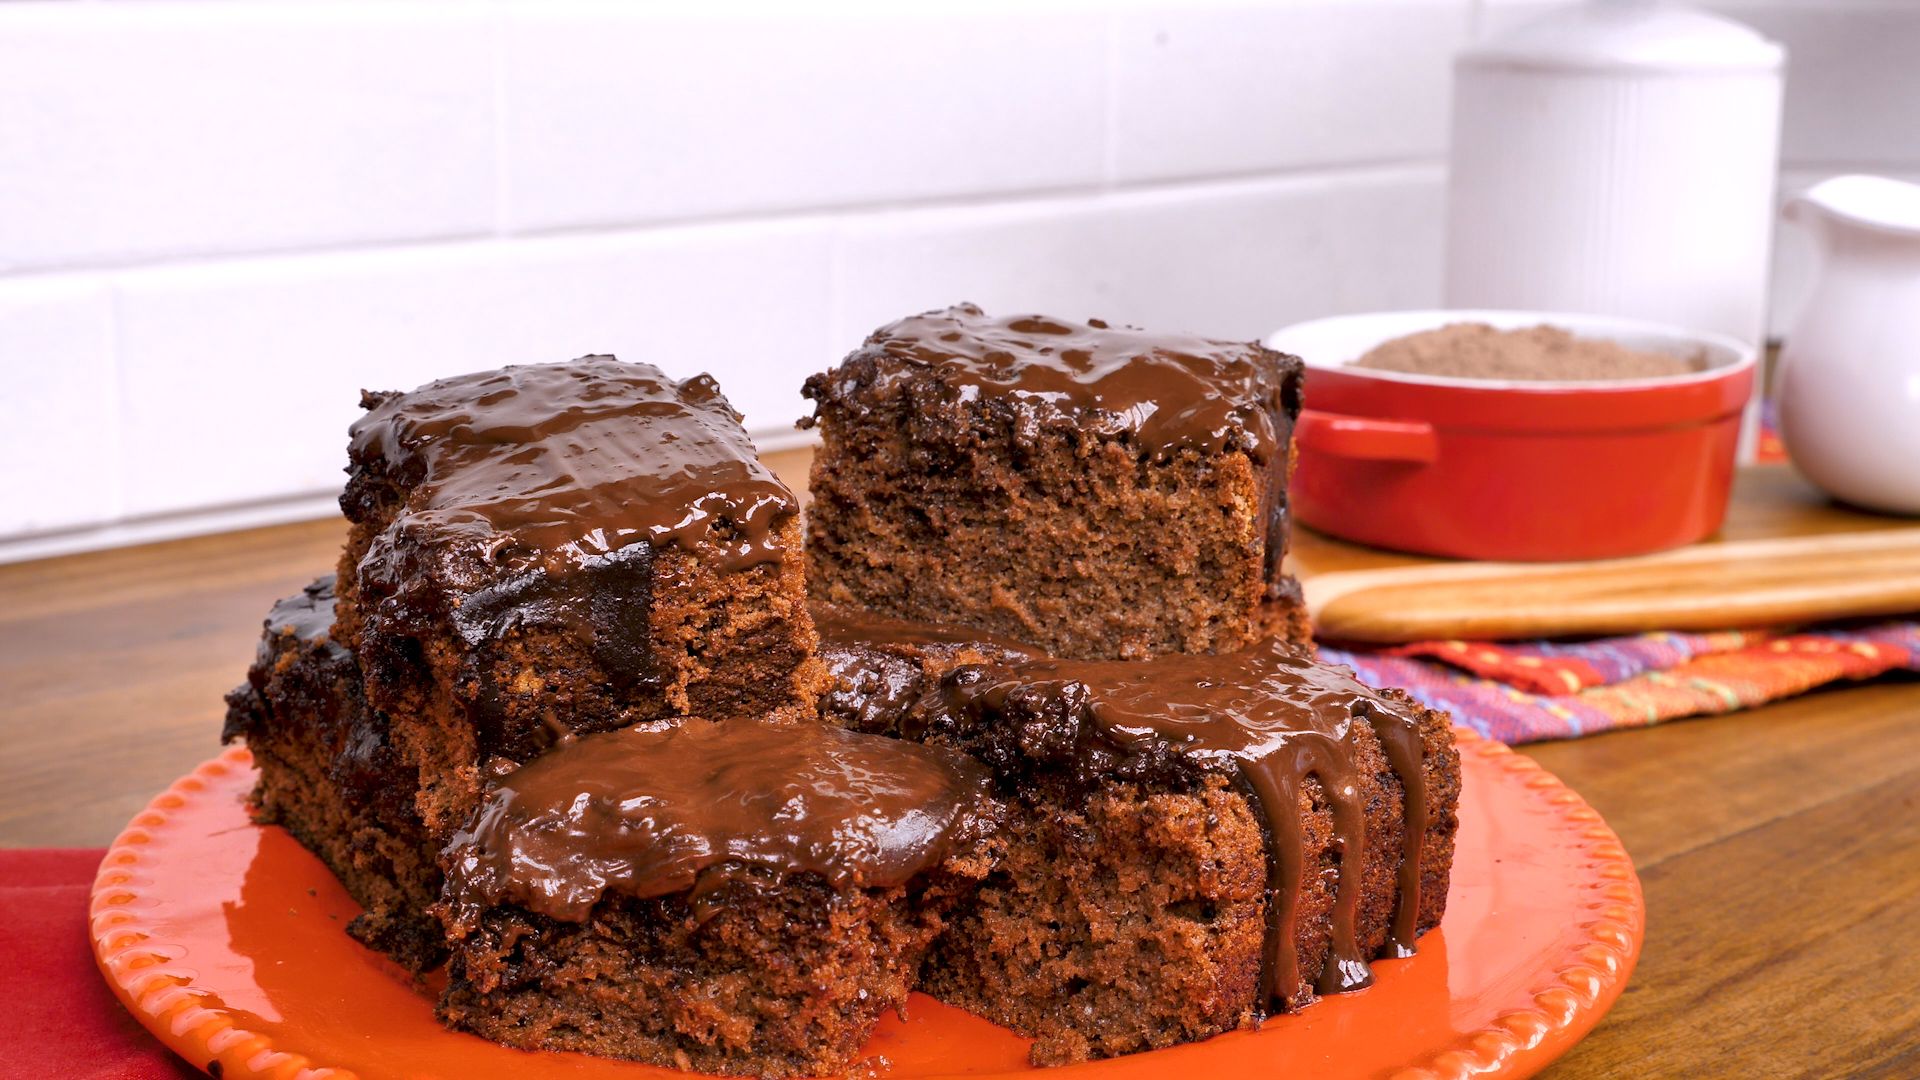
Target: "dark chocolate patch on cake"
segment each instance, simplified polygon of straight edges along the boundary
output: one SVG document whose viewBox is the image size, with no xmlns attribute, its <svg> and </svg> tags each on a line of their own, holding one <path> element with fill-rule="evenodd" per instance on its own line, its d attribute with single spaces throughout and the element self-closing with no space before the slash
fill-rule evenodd
<svg viewBox="0 0 1920 1080">
<path fill-rule="evenodd" d="M 676 383 L 651 366 L 592 355 L 566 364 L 510 367 L 435 381 L 410 392 L 367 395 L 368 413 L 350 428 L 354 460 L 381 460 L 410 490 L 406 505 L 367 553 L 361 572 L 403 581 L 406 549 L 439 549 L 443 544 L 392 542 L 392 537 L 413 532 L 460 540 L 472 556 L 495 568 L 561 571 L 641 543 L 690 547 L 710 541 L 731 569 L 779 560 L 773 526 L 797 508 L 791 493 L 757 458 L 735 412 L 705 374 Z"/>
<path fill-rule="evenodd" d="M 1150 333 L 1094 320 L 1081 324 L 1034 314 L 994 319 L 972 304 L 964 304 L 899 320 L 872 333 L 865 346 L 919 367 L 942 368 L 949 390 L 963 396 L 1000 398 L 1016 410 L 1021 426 L 1037 428 L 1058 421 L 1111 434 L 1129 434 L 1145 452 L 1159 457 L 1186 448 L 1215 453 L 1234 448 L 1265 464 L 1283 452 L 1291 431 L 1284 396 L 1299 361 L 1279 353 L 1251 351 L 1247 345 L 1179 334 Z"/>
<path fill-rule="evenodd" d="M 1002 667 L 977 666 L 958 669 L 908 719 L 908 737 L 974 729 L 1016 718 L 1019 726 L 983 755 L 1004 775 L 1018 770 L 1017 759 L 1057 766 L 1087 789 L 1113 779 L 1176 785 L 1190 781 L 1192 770 L 1227 773 L 1258 807 L 1268 845 L 1269 903 L 1261 1002 L 1300 982 L 1294 922 L 1305 865 L 1299 808 L 1303 784 L 1314 777 L 1329 803 L 1341 857 L 1326 964 L 1313 980 L 1320 993 L 1338 993 L 1369 985 L 1372 976 L 1355 931 L 1366 823 L 1355 762 L 1354 725 L 1366 724 L 1376 733 L 1405 792 L 1406 817 L 1389 947 L 1396 956 L 1412 952 L 1420 906 L 1421 861 L 1428 806 L 1419 718 L 1414 711 L 1358 683 L 1350 670 L 1321 664 L 1287 642 L 1269 641 L 1239 654 L 1171 655 L 1138 662 L 1048 660 Z"/>
<path fill-rule="evenodd" d="M 987 807 L 988 774 L 975 763 L 951 751 L 811 723 L 739 719 L 715 723 L 692 719 L 668 726 L 630 728 L 569 741 L 509 775 L 446 850 L 447 896 L 456 909 L 478 910 L 508 901 L 560 921 L 581 922 L 607 893 L 643 899 L 687 892 L 696 900 L 730 881 L 775 881 L 801 874 L 817 875 L 835 889 L 898 886 L 939 864 L 958 846 L 978 838 Z"/>
<path fill-rule="evenodd" d="M 820 702 L 821 715 L 858 732 L 891 732 L 908 709 L 931 687 L 936 676 L 965 662 L 1008 662 L 1041 658 L 1040 650 L 968 628 L 901 620 L 838 605 L 815 603 L 810 608 L 820 639 L 819 654 L 835 682 Z"/>
<path fill-rule="evenodd" d="M 300 594 L 277 601 L 270 611 L 265 627 L 268 634 L 291 634 L 299 640 L 317 645 L 329 644 L 335 613 L 335 575 L 328 574 L 304 586 Z"/>
</svg>

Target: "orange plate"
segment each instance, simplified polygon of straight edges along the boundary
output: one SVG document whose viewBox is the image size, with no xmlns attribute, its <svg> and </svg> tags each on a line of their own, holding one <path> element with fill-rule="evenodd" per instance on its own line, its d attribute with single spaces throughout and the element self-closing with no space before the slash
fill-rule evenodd
<svg viewBox="0 0 1920 1080">
<path fill-rule="evenodd" d="M 685 1076 L 670 1070 L 572 1054 L 520 1052 L 441 1028 L 429 1002 L 394 967 L 341 932 L 358 910 L 325 868 L 282 830 L 252 825 L 242 803 L 255 778 L 247 752 L 235 748 L 177 782 L 134 819 L 107 853 L 92 893 L 91 934 L 96 958 L 113 992 L 160 1040 L 203 1069 L 218 1060 L 223 1077 L 332 1078 L 366 1077 L 661 1078 Z M 1322 1001 L 1302 1013 L 1181 1047 L 1049 1071 L 1057 1077 L 1272 1076 L 1441 1078 L 1531 1075 L 1584 1036 L 1622 991 L 1643 939 L 1644 909 L 1638 880 L 1623 847 L 1594 810 L 1530 759 L 1462 731 L 1464 785 L 1457 857 L 1444 927 L 1423 937 L 1415 958 L 1378 963 L 1372 988 Z M 907 1020 L 886 1016 L 867 1048 L 873 1072 L 893 1077 L 1000 1076 L 1029 1072 L 1026 1039 L 917 994 Z"/>
</svg>

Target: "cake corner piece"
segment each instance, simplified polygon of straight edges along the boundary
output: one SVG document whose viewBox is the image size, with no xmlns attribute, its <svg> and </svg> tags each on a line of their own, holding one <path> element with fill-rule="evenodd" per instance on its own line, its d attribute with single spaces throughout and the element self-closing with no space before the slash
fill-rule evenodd
<svg viewBox="0 0 1920 1080">
<path fill-rule="evenodd" d="M 1232 652 L 1272 630 L 1304 635 L 1296 588 L 1281 568 L 1288 535 L 1286 487 L 1304 369 L 1298 359 L 1260 346 L 1028 315 L 994 319 L 970 304 L 905 318 L 877 330 L 838 366 L 805 382 L 822 443 L 813 460 L 808 525 L 809 586 L 815 598 L 914 620 L 958 624 L 1037 644 L 1056 656 L 1136 659 L 1165 652 Z"/>
<path fill-rule="evenodd" d="M 509 775 L 447 848 L 443 913 L 453 944 L 440 1015 L 456 1026 L 522 1049 L 574 1050 L 705 1072 L 776 1077 L 839 1074 L 855 1064 L 883 1011 L 903 1008 L 927 949 L 953 909 L 987 874 L 994 860 L 999 815 L 982 768 L 958 753 L 813 722 L 688 719 L 663 727 L 638 727 L 575 739 Z"/>
<path fill-rule="evenodd" d="M 1394 692 L 1376 692 L 1288 643 L 1269 640 L 1239 654 L 1166 656 L 1139 662 L 1047 660 L 955 669 L 915 706 L 902 726 L 908 736 L 964 749 L 992 767 L 1008 807 L 1001 864 L 928 965 L 929 993 L 1035 1038 L 1034 1063 L 1055 1064 L 1136 1052 L 1199 1039 L 1369 983 L 1371 959 L 1406 956 L 1444 914 L 1457 820 L 1459 759 L 1446 717 Z"/>
<path fill-rule="evenodd" d="M 385 717 L 366 704 L 357 662 L 330 637 L 335 608 L 334 577 L 327 574 L 272 607 L 246 681 L 229 693 L 222 742 L 245 741 L 260 776 L 249 802 L 255 821 L 282 826 L 324 863 L 363 910 L 346 928 L 355 939 L 417 972 L 435 967 L 445 955 L 444 936 L 428 909 L 439 899 L 438 845 L 427 833 L 413 800 L 418 772 L 398 759 Z"/>
<path fill-rule="evenodd" d="M 737 414 L 709 376 L 673 380 L 651 365 L 591 355 L 564 364 L 517 366 L 436 380 L 411 391 L 367 394 L 368 411 L 351 429 L 349 480 L 340 502 L 352 525 L 341 563 L 338 634 L 360 659 L 371 704 L 394 715 L 401 750 L 423 771 L 422 814 L 435 830 L 449 829 L 479 797 L 489 762 L 523 762 L 551 743 L 561 729 L 585 733 L 687 714 L 725 715 L 810 710 L 826 683 L 806 605 L 798 500 L 758 458 Z"/>
</svg>

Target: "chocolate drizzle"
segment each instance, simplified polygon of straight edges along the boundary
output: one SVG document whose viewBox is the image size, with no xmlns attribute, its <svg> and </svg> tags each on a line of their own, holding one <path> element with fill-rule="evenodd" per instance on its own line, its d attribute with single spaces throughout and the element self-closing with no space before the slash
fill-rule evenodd
<svg viewBox="0 0 1920 1080">
<path fill-rule="evenodd" d="M 1430 820 L 1430 800 L 1425 771 L 1425 748 L 1418 718 L 1403 708 L 1388 710 L 1370 708 L 1368 717 L 1403 791 L 1403 846 L 1397 873 L 1398 891 L 1385 955 L 1399 959 L 1413 955 L 1417 936 L 1423 875 L 1423 844 Z"/>
<path fill-rule="evenodd" d="M 863 350 L 877 350 L 914 366 L 942 368 L 949 389 L 963 397 L 1005 399 L 1019 406 L 1019 422 L 1035 427 L 1057 420 L 1104 434 L 1128 434 L 1148 454 L 1161 457 L 1183 448 L 1212 453 L 1237 448 L 1262 465 L 1284 453 L 1297 403 L 1288 411 L 1288 397 L 1296 397 L 1300 361 L 1253 344 L 1224 342 L 1189 335 L 1148 333 L 1095 320 L 1082 324 L 1034 314 L 993 319 L 972 304 L 964 304 L 899 320 L 872 333 Z"/>
<path fill-rule="evenodd" d="M 666 727 L 638 727 L 574 739 L 504 777 L 468 827 L 455 835 L 442 858 L 448 869 L 447 894 L 456 910 L 474 910 L 509 901 L 561 921 L 582 922 L 608 893 L 644 899 L 688 892 L 695 903 L 729 882 L 756 884 L 800 874 L 816 874 L 836 889 L 898 886 L 935 866 L 989 823 L 988 774 L 976 764 L 950 751 L 810 723 L 739 719 L 717 723 L 691 719 Z"/>
<path fill-rule="evenodd" d="M 711 378 L 703 374 L 677 383 L 650 365 L 622 363 L 609 356 L 589 356 L 566 364 L 520 366 L 438 380 L 410 392 L 368 395 L 369 412 L 351 427 L 351 455 L 356 462 L 381 462 L 389 475 L 406 480 L 409 495 L 388 533 L 425 532 L 464 542 L 482 563 L 512 571 L 543 565 L 549 572 L 613 554 L 637 542 L 688 548 L 711 543 L 728 570 L 780 559 L 773 526 L 797 508 L 790 491 L 758 461 L 735 413 Z M 378 541 L 368 559 L 384 557 Z"/>
<path fill-rule="evenodd" d="M 820 639 L 818 654 L 835 681 L 818 705 L 822 718 L 859 732 L 892 733 L 909 708 L 932 686 L 935 679 L 961 664 L 1013 662 L 1041 657 L 1037 649 L 964 628 L 894 619 L 857 609 L 816 602 L 809 607 Z"/>
<path fill-rule="evenodd" d="M 958 669 L 909 718 L 913 736 L 947 725 L 961 732 L 999 725 L 1011 729 L 1021 757 L 1075 769 L 1091 787 L 1106 778 L 1139 779 L 1165 775 L 1180 764 L 1230 775 L 1256 806 L 1268 849 L 1268 921 L 1261 996 L 1262 1005 L 1292 993 L 1306 974 L 1319 993 L 1339 993 L 1369 985 L 1372 977 L 1355 925 L 1368 838 L 1355 739 L 1360 724 L 1372 729 L 1405 791 L 1397 901 L 1385 955 L 1410 955 L 1416 937 L 1428 806 L 1419 719 L 1415 711 L 1360 684 L 1348 669 L 1325 666 L 1289 644 L 1271 640 L 1239 654 L 1171 655 L 1140 662 L 1056 661 Z M 1330 917 L 1330 946 L 1322 970 L 1302 974 L 1297 950 L 1299 901 L 1306 869 L 1301 813 L 1304 784 L 1316 780 L 1331 813 L 1339 868 Z"/>
<path fill-rule="evenodd" d="M 860 401 L 897 394 L 912 397 L 914 414 L 925 415 L 931 402 L 985 413 L 1010 427 L 1016 445 L 1036 443 L 1044 432 L 1061 432 L 1077 444 L 1088 437 L 1124 440 L 1145 460 L 1164 461 L 1187 451 L 1206 456 L 1242 451 L 1264 475 L 1258 514 L 1269 599 L 1281 599 L 1288 585 L 1280 567 L 1288 541 L 1287 493 L 1289 449 L 1301 402 L 1303 367 L 1299 359 L 1258 345 L 1116 327 L 1099 320 L 1077 323 L 1034 314 L 993 319 L 975 305 L 963 304 L 902 319 L 879 329 L 836 370 L 810 378 L 802 394 L 855 409 Z M 934 385 L 919 385 L 931 371 Z"/>
</svg>

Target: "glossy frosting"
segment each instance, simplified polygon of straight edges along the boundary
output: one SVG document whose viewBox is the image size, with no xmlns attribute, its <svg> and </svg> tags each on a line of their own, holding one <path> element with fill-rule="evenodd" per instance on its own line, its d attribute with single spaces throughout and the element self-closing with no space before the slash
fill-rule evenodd
<svg viewBox="0 0 1920 1080">
<path fill-rule="evenodd" d="M 335 575 L 329 574 L 304 586 L 301 593 L 276 601 L 265 623 L 266 635 L 260 646 L 261 657 L 268 657 L 273 644 L 272 637 L 289 633 L 297 640 L 318 646 L 329 644 L 335 613 Z"/>
<path fill-rule="evenodd" d="M 710 540 L 735 569 L 780 557 L 771 540 L 773 526 L 797 507 L 791 493 L 757 458 L 736 414 L 708 375 L 675 382 L 650 365 L 622 363 L 609 356 L 589 356 L 565 364 L 518 366 L 437 380 L 408 393 L 370 395 L 370 411 L 351 427 L 351 457 L 358 463 L 375 462 L 408 488 L 407 502 L 389 531 L 475 545 L 487 563 L 505 567 L 575 563 L 616 552 L 639 541 L 688 548 Z"/>
<path fill-rule="evenodd" d="M 808 722 L 687 720 L 673 726 L 632 728 L 571 740 L 505 777 L 467 829 L 457 834 L 447 850 L 448 894 L 456 905 L 485 907 L 508 901 L 557 919 L 579 922 L 608 893 L 642 899 L 689 892 L 695 901 L 730 879 L 759 883 L 803 873 L 819 875 L 835 888 L 898 886 L 938 864 L 987 821 L 986 770 L 953 752 Z"/>
<path fill-rule="evenodd" d="M 894 731 L 900 718 L 931 685 L 934 678 L 963 663 L 1013 661 L 1040 657 L 1034 648 L 965 628 L 895 619 L 858 609 L 817 602 L 809 606 L 820 640 L 818 654 L 835 681 L 820 703 L 821 715 L 860 732 Z"/>
<path fill-rule="evenodd" d="M 1308 975 L 1321 993 L 1343 992 L 1370 984 L 1371 972 L 1355 938 L 1366 822 L 1355 758 L 1356 725 L 1372 727 L 1406 793 L 1398 896 L 1388 950 L 1402 956 L 1413 949 L 1420 901 L 1421 855 L 1428 809 L 1419 718 L 1413 707 L 1386 698 L 1356 681 L 1349 669 L 1323 665 L 1289 645 L 1271 640 L 1239 654 L 1173 655 L 1140 662 L 1047 660 L 1004 667 L 962 668 L 942 682 L 938 700 L 924 701 L 911 720 L 916 733 L 943 722 L 974 730 L 1019 713 L 1021 747 L 1028 755 L 1078 770 L 1090 786 L 1110 777 L 1146 779 L 1184 765 L 1228 773 L 1242 786 L 1260 813 L 1268 846 L 1269 902 L 1262 1002 L 1287 993 L 1300 982 L 1296 920 L 1305 856 L 1300 809 L 1301 788 L 1309 777 L 1317 780 L 1331 811 L 1342 858 L 1331 919 L 1331 945 L 1324 969 Z"/>
<path fill-rule="evenodd" d="M 1229 342 L 1182 334 L 1153 333 L 1092 320 L 1084 324 L 1035 314 L 993 318 L 974 305 L 964 304 L 899 320 L 879 329 L 837 369 L 810 379 L 802 393 L 828 407 L 857 412 L 889 398 L 905 398 L 908 412 L 921 418 L 953 408 L 987 418 L 989 429 L 1009 428 L 1016 444 L 1035 442 L 1043 432 L 1069 432 L 1075 446 L 1084 434 L 1127 440 L 1144 458 L 1161 462 L 1188 450 L 1204 457 L 1232 451 L 1246 454 L 1260 475 L 1261 491 L 1256 520 L 1263 522 L 1263 569 L 1270 599 L 1281 599 L 1288 582 L 1280 567 L 1288 541 L 1287 487 L 1293 424 L 1299 413 L 1303 368 L 1299 359 L 1252 343 Z"/>
<path fill-rule="evenodd" d="M 1262 464 L 1283 456 L 1297 403 L 1288 403 L 1289 387 L 1298 377 L 1299 361 L 1253 344 L 1218 341 L 1190 335 L 1151 333 L 1094 320 L 1082 324 L 1034 314 L 992 318 L 973 305 L 964 304 L 907 318 L 874 331 L 864 347 L 918 366 L 941 369 L 946 384 L 964 398 L 999 398 L 1018 404 L 1023 421 L 1039 424 L 1055 417 L 1105 434 L 1129 433 L 1148 453 L 1165 454 L 1179 449 L 1244 451 Z"/>
</svg>

